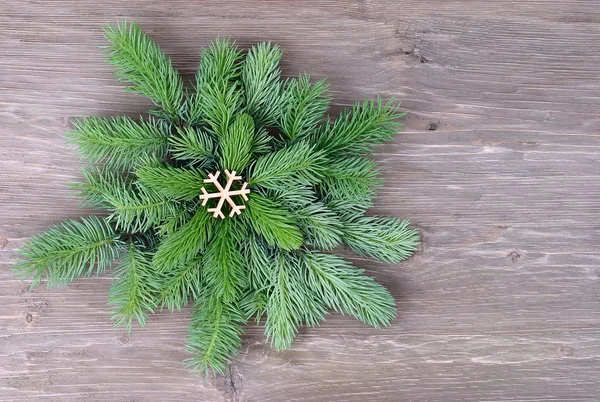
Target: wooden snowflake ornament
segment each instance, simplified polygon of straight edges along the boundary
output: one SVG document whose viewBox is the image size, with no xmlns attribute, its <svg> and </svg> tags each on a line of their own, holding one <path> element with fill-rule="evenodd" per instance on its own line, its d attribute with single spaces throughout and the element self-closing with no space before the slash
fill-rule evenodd
<svg viewBox="0 0 600 402">
<path fill-rule="evenodd" d="M 248 182 L 244 182 L 240 190 L 230 190 L 234 181 L 243 179 L 241 176 L 237 176 L 235 171 L 230 172 L 225 169 L 225 173 L 228 179 L 224 189 L 221 185 L 218 180 L 221 171 L 216 171 L 216 174 L 209 173 L 209 178 L 204 180 L 204 183 L 212 183 L 217 189 L 219 193 L 208 193 L 204 186 L 201 190 L 203 194 L 198 197 L 202 200 L 202 206 L 206 205 L 209 199 L 214 198 L 220 198 L 216 207 L 206 209 L 209 213 L 213 212 L 213 217 L 220 217 L 224 220 L 224 216 L 221 210 L 226 200 L 231 207 L 229 217 L 233 217 L 234 214 L 241 215 L 241 210 L 245 209 L 245 205 L 238 205 L 232 200 L 231 196 L 241 195 L 245 201 L 249 201 L 247 196 L 250 192 L 250 190 L 246 188 Z"/>
</svg>

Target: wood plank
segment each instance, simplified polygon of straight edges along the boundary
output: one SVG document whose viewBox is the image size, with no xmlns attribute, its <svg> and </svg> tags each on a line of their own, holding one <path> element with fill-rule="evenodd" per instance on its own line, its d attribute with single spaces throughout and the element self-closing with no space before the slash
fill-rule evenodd
<svg viewBox="0 0 600 402">
<path fill-rule="evenodd" d="M 0 15 L 0 362 L 0 401 L 58 400 L 113 401 L 366 401 L 518 401 L 597 400 L 600 390 L 600 220 L 600 62 L 600 6 L 597 1 L 540 0 L 468 2 L 453 0 L 266 2 L 169 2 L 64 0 L 49 2 L 3 0 Z M 78 178 L 79 162 L 63 138 L 71 118 L 88 115 L 143 114 L 150 104 L 139 96 L 123 93 L 97 46 L 103 45 L 102 25 L 124 19 L 135 20 L 157 40 L 188 80 L 196 68 L 198 51 L 217 35 L 233 37 L 243 47 L 267 39 L 282 45 L 284 74 L 290 76 L 305 70 L 315 77 L 329 77 L 337 109 L 377 93 L 402 99 L 408 113 L 405 132 L 376 155 L 386 182 L 373 212 L 411 218 L 424 236 L 423 250 L 405 264 L 389 265 L 354 259 L 390 289 L 398 302 L 399 317 L 390 329 L 373 330 L 348 317 L 333 315 L 319 328 L 303 330 L 290 350 L 277 352 L 265 345 L 261 327 L 248 326 L 243 348 L 227 375 L 207 382 L 190 376 L 181 361 L 187 357 L 183 344 L 189 311 L 157 314 L 145 329 L 137 329 L 130 335 L 112 325 L 106 303 L 109 277 L 82 279 L 63 289 L 27 289 L 27 284 L 13 278 L 10 266 L 23 239 L 61 220 L 87 214 L 67 185 Z"/>
</svg>

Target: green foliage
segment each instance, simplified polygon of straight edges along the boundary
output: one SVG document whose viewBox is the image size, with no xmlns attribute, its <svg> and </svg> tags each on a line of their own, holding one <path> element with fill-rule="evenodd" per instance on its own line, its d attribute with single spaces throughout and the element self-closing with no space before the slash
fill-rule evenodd
<svg viewBox="0 0 600 402">
<path fill-rule="evenodd" d="M 244 106 L 246 113 L 250 114 L 257 125 L 261 126 L 270 125 L 274 123 L 280 112 L 281 106 L 281 90 L 279 62 L 282 56 L 282 52 L 278 46 L 267 43 L 260 43 L 253 47 L 249 50 L 242 69 L 241 76 L 241 82 L 243 86 L 244 100 Z"/>
<path fill-rule="evenodd" d="M 159 164 L 155 165 L 147 165 L 137 170 L 136 173 L 140 183 L 146 187 L 160 193 L 163 197 L 167 197 L 176 199 L 189 201 L 197 197 L 200 193 L 200 189 L 204 184 L 204 180 L 206 176 L 204 173 L 194 168 L 187 169 L 174 167 L 167 164 Z"/>
<path fill-rule="evenodd" d="M 188 365 L 193 371 L 207 375 L 213 371 L 223 374 L 231 357 L 241 346 L 241 335 L 243 331 L 241 325 L 245 324 L 246 320 L 242 311 L 236 304 L 225 303 L 221 299 L 207 295 L 201 298 L 196 309 L 193 314 L 187 340 L 188 351 L 195 356 L 187 360 Z"/>
<path fill-rule="evenodd" d="M 376 282 L 370 277 L 364 275 L 362 270 L 354 268 L 350 263 L 335 255 L 314 252 L 301 254 L 302 258 L 308 269 L 307 280 L 311 289 L 319 295 L 319 299 L 324 301 L 328 307 L 332 308 L 339 312 L 349 314 L 369 325 L 375 327 L 386 326 L 396 317 L 396 310 L 394 300 L 387 290 Z"/>
<path fill-rule="evenodd" d="M 324 150 L 329 154 L 336 152 L 350 155 L 368 153 L 376 146 L 392 138 L 397 133 L 401 126 L 397 121 L 404 114 L 398 112 L 398 106 L 392 99 L 385 104 L 379 97 L 376 101 L 368 100 L 362 103 L 357 102 L 350 111 L 344 110 L 333 125 L 327 125 L 323 126 L 313 134 L 312 141 L 317 144 L 317 149 Z"/>
<path fill-rule="evenodd" d="M 176 214 L 177 206 L 171 199 L 165 198 L 153 190 L 147 188 L 139 183 L 134 183 L 121 175 L 104 170 L 96 169 L 82 171 L 85 182 L 77 186 L 88 200 L 97 205 L 105 208 L 112 212 L 109 219 L 114 222 L 117 228 L 132 233 L 145 231 L 159 224 L 168 216 Z"/>
<path fill-rule="evenodd" d="M 110 288 L 109 303 L 114 305 L 115 313 L 113 317 L 115 321 L 116 325 L 125 326 L 130 332 L 134 318 L 141 326 L 145 325 L 147 318 L 147 312 L 153 312 L 154 304 L 154 298 L 152 297 L 156 280 L 153 275 L 151 262 L 152 256 L 150 252 L 142 250 L 139 246 L 130 243 L 127 251 L 122 258 L 120 263 L 113 273 L 116 278 Z"/>
<path fill-rule="evenodd" d="M 89 163 L 104 163 L 108 167 L 116 169 L 129 169 L 142 158 L 161 158 L 165 156 L 167 151 L 167 138 L 163 132 L 160 122 L 154 119 L 135 121 L 127 117 L 115 117 L 109 118 L 89 117 L 81 120 L 77 120 L 73 122 L 75 130 L 68 134 L 70 140 L 77 145 L 83 160 Z"/>
<path fill-rule="evenodd" d="M 316 326 L 319 321 L 323 320 L 326 313 L 326 309 L 323 301 L 318 299 L 317 295 L 308 285 L 306 281 L 303 266 L 296 255 L 290 254 L 278 253 L 272 261 L 273 271 L 270 277 L 270 295 L 266 306 L 267 318 L 265 325 L 265 334 L 275 348 L 280 349 L 288 348 L 296 335 L 299 327 L 303 322 L 308 326 Z"/>
<path fill-rule="evenodd" d="M 259 235 L 263 237 L 267 244 L 281 248 L 285 250 L 291 250 L 300 248 L 302 244 L 302 234 L 296 225 L 294 220 L 290 213 L 275 202 L 256 193 L 250 193 L 247 206 L 247 210 L 244 216 L 250 227 Z"/>
<path fill-rule="evenodd" d="M 202 257 L 196 257 L 185 263 L 177 266 L 170 270 L 164 272 L 162 277 L 159 277 L 159 284 L 157 289 L 158 295 L 157 299 L 162 307 L 166 307 L 170 310 L 180 309 L 188 304 L 189 299 L 196 300 L 201 296 L 203 286 Z"/>
<path fill-rule="evenodd" d="M 240 114 L 236 119 L 229 127 L 227 131 L 221 139 L 220 144 L 221 148 L 220 157 L 220 169 L 241 172 L 250 162 L 254 140 L 254 123 L 251 117 L 245 114 Z"/>
<path fill-rule="evenodd" d="M 171 62 L 154 42 L 135 23 L 111 25 L 105 31 L 105 35 L 110 44 L 107 49 L 109 62 L 118 68 L 118 77 L 133 84 L 130 89 L 150 99 L 163 110 L 165 115 L 172 119 L 177 119 L 181 111 L 181 104 L 183 100 L 183 83 L 179 74 L 172 66 Z"/>
<path fill-rule="evenodd" d="M 206 123 L 212 133 L 218 136 L 225 134 L 242 102 L 242 94 L 237 80 L 240 74 L 240 63 L 242 56 L 241 52 L 228 40 L 216 39 L 207 50 L 203 50 L 200 55 L 200 65 L 196 77 L 195 93 L 188 100 L 187 122 L 192 125 L 202 122 Z"/>
<path fill-rule="evenodd" d="M 212 232 L 212 227 L 211 222 L 212 216 L 208 214 L 202 209 L 198 209 L 195 215 L 184 225 L 164 238 L 157 249 L 153 259 L 153 266 L 159 272 L 165 272 L 172 268 L 187 263 L 198 255 L 206 246 L 209 242 Z"/>
<path fill-rule="evenodd" d="M 343 234 L 343 239 L 344 243 L 361 256 L 375 258 L 387 262 L 394 263 L 399 262 L 407 258 L 415 252 L 419 243 L 419 235 L 417 230 L 408 228 L 408 220 L 401 221 L 395 218 L 387 217 L 361 217 L 344 223 Z"/>
<path fill-rule="evenodd" d="M 212 295 L 226 302 L 234 302 L 239 299 L 240 294 L 246 285 L 245 262 L 241 250 L 241 246 L 245 233 L 240 226 L 239 221 L 232 219 L 219 222 L 215 227 L 213 240 L 208 245 L 204 252 L 202 261 L 203 265 L 203 270 L 207 287 Z"/>
<path fill-rule="evenodd" d="M 321 152 L 315 152 L 313 146 L 306 142 L 298 142 L 280 150 L 264 156 L 259 157 L 256 161 L 251 172 L 250 184 L 258 185 L 262 187 L 274 189 L 281 189 L 286 187 L 291 183 L 298 183 L 308 185 L 312 185 L 319 182 L 323 174 L 325 168 L 326 160 Z"/>
<path fill-rule="evenodd" d="M 203 165 L 213 162 L 215 146 L 214 142 L 208 134 L 190 126 L 186 126 L 182 128 L 177 127 L 177 131 L 178 135 L 173 135 L 168 137 L 169 146 L 169 150 L 174 158 L 178 160 L 187 160 L 194 161 L 196 164 Z"/>
<path fill-rule="evenodd" d="M 292 140 L 305 135 L 314 131 L 317 126 L 324 118 L 329 106 L 330 98 L 325 96 L 328 86 L 325 82 L 325 80 L 321 80 L 314 84 L 310 84 L 310 77 L 306 75 L 302 75 L 296 79 L 288 82 L 285 90 L 283 112 L 279 118 L 282 133 Z"/>
<path fill-rule="evenodd" d="M 342 223 L 338 215 L 321 202 L 312 202 L 293 211 L 292 211 L 301 230 L 301 232 L 306 234 L 306 244 L 317 249 L 326 250 L 333 249 L 341 243 L 342 227 Z"/>
<path fill-rule="evenodd" d="M 289 348 L 301 325 L 317 326 L 330 309 L 353 316 L 374 328 L 389 325 L 396 315 L 393 297 L 372 278 L 331 252 L 343 244 L 362 256 L 395 263 L 410 256 L 419 246 L 418 232 L 396 218 L 364 216 L 382 182 L 369 154 L 375 146 L 393 137 L 400 127 L 397 102 L 380 100 L 360 102 L 334 120 L 327 114 L 330 100 L 324 80 L 312 83 L 307 74 L 282 82 L 279 62 L 283 54 L 278 46 L 269 43 L 257 44 L 245 54 L 231 41 L 218 39 L 200 53 L 200 65 L 192 88 L 187 89 L 169 60 L 137 25 L 123 23 L 107 28 L 109 61 L 117 67 L 119 76 L 133 85 L 128 88 L 150 98 L 158 108 L 149 119 L 86 117 L 74 123 L 75 130 L 69 134 L 88 166 L 83 172 L 84 181 L 75 186 L 90 205 L 107 210 L 107 218 L 92 217 L 64 222 L 25 243 L 16 270 L 19 275 L 32 279 L 35 286 L 45 279 L 49 285 L 63 284 L 105 270 L 113 260 L 121 260 L 114 270 L 109 300 L 113 307 L 115 324 L 131 328 L 135 320 L 144 326 L 150 314 L 160 309 L 179 310 L 191 303 L 195 306 L 187 339 L 188 350 L 194 355 L 187 361 L 192 370 L 205 374 L 224 371 L 241 344 L 242 327 L 250 318 L 264 323 L 266 337 L 276 349 Z M 217 192 L 215 183 L 204 183 L 209 173 L 221 172 L 218 180 L 225 187 L 225 169 L 243 178 L 231 184 L 230 191 L 240 190 L 247 182 L 248 199 L 234 193 L 229 201 L 246 208 L 229 217 L 231 206 L 225 201 L 224 221 L 206 211 L 219 203 L 215 198 L 202 205 L 199 195 Z"/>
<path fill-rule="evenodd" d="M 14 266 L 17 273 L 23 277 L 33 277 L 32 287 L 38 285 L 42 279 L 46 279 L 49 286 L 64 285 L 79 277 L 91 276 L 95 271 L 99 273 L 104 271 L 119 255 L 123 243 L 119 240 L 119 236 L 111 225 L 105 220 L 92 216 L 78 221 L 66 221 L 58 224 L 40 235 L 34 236 L 26 242 L 21 251 L 22 259 Z"/>
</svg>

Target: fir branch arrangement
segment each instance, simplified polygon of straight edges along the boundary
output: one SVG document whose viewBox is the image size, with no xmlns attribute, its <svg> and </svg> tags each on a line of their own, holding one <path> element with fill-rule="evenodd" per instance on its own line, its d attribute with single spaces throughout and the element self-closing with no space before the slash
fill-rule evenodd
<svg viewBox="0 0 600 402">
<path fill-rule="evenodd" d="M 131 84 L 128 89 L 150 98 L 156 107 L 146 119 L 88 117 L 75 122 L 70 137 L 88 166 L 83 172 L 84 181 L 76 186 L 91 205 L 108 210 L 110 215 L 64 222 L 24 243 L 16 273 L 33 280 L 32 287 L 45 280 L 50 287 L 104 272 L 116 260 L 109 297 L 116 323 L 130 329 L 134 320 L 143 326 L 149 314 L 162 309 L 176 310 L 191 303 L 195 306 L 187 339 L 190 368 L 203 373 L 222 372 L 241 344 L 244 323 L 265 317 L 265 334 L 276 349 L 289 348 L 301 325 L 317 326 L 330 309 L 350 315 L 376 328 L 389 325 L 396 315 L 394 299 L 384 287 L 332 251 L 343 244 L 361 256 L 394 263 L 409 257 L 418 247 L 419 233 L 397 218 L 365 216 L 381 180 L 370 154 L 374 147 L 391 138 L 400 130 L 398 104 L 377 99 L 355 104 L 332 122 L 327 115 L 330 99 L 325 81 L 311 82 L 307 75 L 282 81 L 279 65 L 282 53 L 278 46 L 267 43 L 256 44 L 245 55 L 230 41 L 216 39 L 209 48 L 202 51 L 194 85 L 189 90 L 160 48 L 135 23 L 122 23 L 106 28 L 108 61 L 117 68 L 119 78 Z"/>
</svg>

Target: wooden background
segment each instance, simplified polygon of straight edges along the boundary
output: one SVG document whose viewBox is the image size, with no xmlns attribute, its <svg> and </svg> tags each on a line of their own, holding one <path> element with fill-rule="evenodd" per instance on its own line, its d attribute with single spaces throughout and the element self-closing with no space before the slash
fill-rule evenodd
<svg viewBox="0 0 600 402">
<path fill-rule="evenodd" d="M 0 7 L 0 401 L 583 401 L 600 400 L 600 101 L 600 3 L 596 0 L 460 1 L 456 0 L 280 1 L 179 1 L 1 0 Z M 286 76 L 305 70 L 315 77 L 329 77 L 337 107 L 378 93 L 401 98 L 408 114 L 404 133 L 376 153 L 387 183 L 377 200 L 375 212 L 411 218 L 424 237 L 422 251 L 404 264 L 390 265 L 355 260 L 393 291 L 400 313 L 392 328 L 376 331 L 348 317 L 334 315 L 320 328 L 301 331 L 292 349 L 278 354 L 263 343 L 262 328 L 249 326 L 241 352 L 226 376 L 203 382 L 189 375 L 181 361 L 188 356 L 182 346 L 190 311 L 158 314 L 145 328 L 129 335 L 112 325 L 106 303 L 109 277 L 80 280 L 64 289 L 28 289 L 27 283 L 14 279 L 10 268 L 21 241 L 61 220 L 86 214 L 67 184 L 77 178 L 80 165 L 63 137 L 71 118 L 89 115 L 141 114 L 150 106 L 143 98 L 123 92 L 101 54 L 103 25 L 125 19 L 136 21 L 153 36 L 188 79 L 194 74 L 199 50 L 217 35 L 233 37 L 244 47 L 266 39 L 280 44 L 285 52 L 283 67 Z"/>
</svg>

